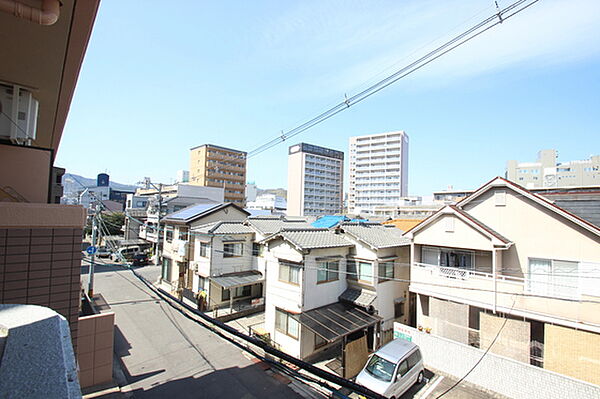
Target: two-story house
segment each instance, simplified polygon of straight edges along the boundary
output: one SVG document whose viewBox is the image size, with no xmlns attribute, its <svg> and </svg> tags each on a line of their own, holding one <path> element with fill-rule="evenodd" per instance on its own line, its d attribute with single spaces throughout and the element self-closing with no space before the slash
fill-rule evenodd
<svg viewBox="0 0 600 399">
<path fill-rule="evenodd" d="M 368 309 L 374 309 L 379 316 L 383 318 L 381 327 L 383 335 L 382 342 L 388 341 L 392 337 L 393 321 L 409 324 L 408 303 L 410 240 L 403 236 L 403 231 L 393 226 L 386 226 L 372 222 L 345 222 L 335 228 L 335 232 L 340 233 L 353 244 L 347 259 L 347 289 L 341 294 L 340 299 Z"/>
<path fill-rule="evenodd" d="M 343 351 L 349 342 L 364 339 L 365 346 L 376 347 L 381 318 L 359 307 L 338 300 L 347 289 L 347 259 L 354 244 L 341 234 L 327 229 L 311 228 L 303 229 L 284 229 L 266 238 L 261 242 L 267 245 L 265 328 L 274 343 L 289 354 L 304 359 L 314 358 L 320 352 L 341 344 Z"/>
<path fill-rule="evenodd" d="M 487 348 L 495 341 L 490 351 L 530 364 L 599 384 L 600 344 L 600 227 L 585 219 L 585 214 L 575 215 L 514 183 L 499 177 L 492 180 L 455 205 L 447 205 L 405 234 L 411 239 L 411 276 L 410 291 L 417 295 L 417 326 L 434 334 L 478 347 Z"/>
<path fill-rule="evenodd" d="M 194 240 L 190 238 L 190 231 L 194 228 L 208 223 L 222 221 L 243 221 L 249 213 L 232 203 L 221 203 L 219 204 L 196 204 L 170 214 L 163 219 L 164 226 L 162 232 L 162 259 L 161 282 L 169 290 L 176 291 L 193 285 L 194 274 L 189 265 L 190 258 L 194 251 Z"/>
</svg>

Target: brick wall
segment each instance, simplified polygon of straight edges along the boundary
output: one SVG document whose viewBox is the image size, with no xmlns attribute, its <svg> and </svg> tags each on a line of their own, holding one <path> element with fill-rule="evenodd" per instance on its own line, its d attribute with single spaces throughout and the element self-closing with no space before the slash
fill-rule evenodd
<svg viewBox="0 0 600 399">
<path fill-rule="evenodd" d="M 79 375 L 80 383 L 82 388 L 88 387 L 112 381 L 113 361 L 114 333 L 114 312 L 92 315 L 79 318 L 78 353 Z"/>
<path fill-rule="evenodd" d="M 526 364 L 498 355 L 488 352 L 481 362 L 465 380 L 471 383 L 488 390 L 512 398 L 559 398 L 596 399 L 600 397 L 600 386 L 592 384 L 537 367 Z M 418 345 L 422 352 L 425 366 L 435 369 L 458 378 L 464 377 L 482 356 L 485 351 L 447 339 L 422 332 L 410 327 L 402 325 L 403 329 L 411 331 L 412 341 Z"/>
<path fill-rule="evenodd" d="M 544 332 L 544 368 L 581 379 L 595 384 L 600 385 L 600 334 L 573 329 L 555 325 L 546 324 Z"/>
<path fill-rule="evenodd" d="M 77 334 L 79 305 L 82 229 L 78 228 L 0 228 L 0 303 L 13 304 L 31 304 L 49 307 L 64 316 L 69 323 L 75 351 Z"/>
<path fill-rule="evenodd" d="M 480 312 L 480 348 L 488 348 L 500 330 L 505 321 L 507 321 L 490 352 L 517 360 L 527 364 L 530 364 L 530 353 L 531 327 L 529 322 L 521 320 L 501 317 L 488 313 Z"/>
</svg>

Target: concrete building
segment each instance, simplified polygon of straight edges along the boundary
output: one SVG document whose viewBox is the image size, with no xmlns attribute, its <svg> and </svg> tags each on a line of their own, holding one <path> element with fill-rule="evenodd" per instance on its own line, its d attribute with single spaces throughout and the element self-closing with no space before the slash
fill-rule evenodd
<svg viewBox="0 0 600 399">
<path fill-rule="evenodd" d="M 263 194 L 257 197 L 256 197 L 254 201 L 248 202 L 247 207 L 249 209 L 258 209 L 276 211 L 286 211 L 287 207 L 287 203 L 285 199 L 281 197 L 274 194 Z"/>
<path fill-rule="evenodd" d="M 344 152 L 305 143 L 300 143 L 289 147 L 288 168 L 287 214 L 293 216 L 336 214 L 342 213 L 343 201 L 343 180 Z"/>
<path fill-rule="evenodd" d="M 350 214 L 357 215 L 361 214 L 368 215 L 373 213 L 377 206 L 394 206 L 403 204 L 403 197 L 408 196 L 408 159 L 409 139 L 407 134 L 403 131 L 396 131 L 387 133 L 350 137 L 348 210 Z"/>
<path fill-rule="evenodd" d="M 178 170 L 177 172 L 176 179 L 176 183 L 189 183 L 190 177 L 190 172 L 187 170 Z"/>
<path fill-rule="evenodd" d="M 256 184 L 248 182 L 246 185 L 245 191 L 246 201 L 247 203 L 255 201 L 258 195 L 258 188 Z"/>
<path fill-rule="evenodd" d="M 246 165 L 246 152 L 227 148 L 209 144 L 205 144 L 190 149 L 190 184 L 201 186 L 220 187 L 224 189 L 224 200 L 235 204 L 241 207 L 245 207 Z"/>
<path fill-rule="evenodd" d="M 528 188 L 555 187 L 583 186 L 600 185 L 600 155 L 591 156 L 588 160 L 578 160 L 561 163 L 557 161 L 558 155 L 557 150 L 550 149 L 538 151 L 538 157 L 536 162 L 520 163 L 515 160 L 508 160 L 506 170 L 506 178 L 511 181 Z"/>
<path fill-rule="evenodd" d="M 585 206 L 577 208 L 580 215 L 575 215 L 562 207 L 508 180 L 499 177 L 492 180 L 455 205 L 447 205 L 405 234 L 412 239 L 410 292 L 416 294 L 417 326 L 433 334 L 477 347 L 487 348 L 501 331 L 491 352 L 596 384 L 600 383 L 598 368 L 600 360 L 600 291 L 598 281 L 600 277 L 600 219 L 587 218 Z"/>
<path fill-rule="evenodd" d="M 0 237 L 0 304 L 38 305 L 50 308 L 66 319 L 68 326 L 57 317 L 50 317 L 62 331 L 53 330 L 63 342 L 62 349 L 41 338 L 53 332 L 42 320 L 33 324 L 34 334 L 10 330 L 19 318 L 5 309 L 0 312 L 9 322 L 0 321 L 9 330 L 1 366 L 2 397 L 78 397 L 76 378 L 72 365 L 61 381 L 51 378 L 63 371 L 59 367 L 48 362 L 65 356 L 72 357 L 72 347 L 77 355 L 79 316 L 82 230 L 85 222 L 85 211 L 81 206 L 56 204 L 53 175 L 55 155 L 59 147 L 82 63 L 90 37 L 99 4 L 98 0 L 83 1 L 64 0 L 60 1 L 45 1 L 43 9 L 40 2 L 12 2 L 2 2 L 0 9 L 0 110 Z M 15 380 L 3 372 L 7 369 L 22 378 L 20 387 L 13 389 Z M 18 370 L 11 360 L 23 360 L 26 367 Z M 25 316 L 33 318 L 34 314 L 25 309 Z M 65 328 L 70 330 L 70 341 L 62 339 L 69 336 Z"/>
</svg>

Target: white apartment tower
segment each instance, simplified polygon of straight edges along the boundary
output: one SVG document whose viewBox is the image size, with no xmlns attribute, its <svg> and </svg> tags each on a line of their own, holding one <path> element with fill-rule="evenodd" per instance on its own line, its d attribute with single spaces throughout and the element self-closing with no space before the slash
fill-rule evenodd
<svg viewBox="0 0 600 399">
<path fill-rule="evenodd" d="M 349 182 L 348 213 L 353 214 L 373 214 L 376 206 L 402 205 L 402 198 L 408 196 L 408 151 L 409 139 L 407 134 L 403 131 L 385 133 L 351 137 L 349 143 L 350 156 L 349 163 Z"/>
<path fill-rule="evenodd" d="M 304 143 L 300 143 L 289 147 L 288 170 L 287 214 L 291 216 L 338 214 L 342 212 L 343 198 L 343 174 L 344 152 Z"/>
</svg>

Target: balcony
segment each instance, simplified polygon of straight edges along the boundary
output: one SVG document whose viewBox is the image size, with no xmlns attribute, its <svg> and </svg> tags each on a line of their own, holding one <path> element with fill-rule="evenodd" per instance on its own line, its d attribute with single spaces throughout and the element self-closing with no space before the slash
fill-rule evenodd
<svg viewBox="0 0 600 399">
<path fill-rule="evenodd" d="M 491 272 L 475 269 L 449 267 L 413 262 L 411 266 L 411 276 L 410 291 L 417 293 L 468 304 L 483 308 L 546 321 L 569 325 L 576 328 L 582 324 L 593 327 L 600 332 L 600 302 L 598 298 L 581 293 L 581 287 L 574 286 L 569 290 L 565 290 L 565 285 L 558 282 L 546 282 L 543 290 L 539 290 L 542 283 L 525 278 L 498 273 L 495 278 Z M 573 281 L 578 285 L 576 276 Z"/>
</svg>

